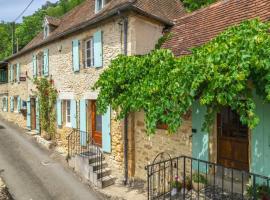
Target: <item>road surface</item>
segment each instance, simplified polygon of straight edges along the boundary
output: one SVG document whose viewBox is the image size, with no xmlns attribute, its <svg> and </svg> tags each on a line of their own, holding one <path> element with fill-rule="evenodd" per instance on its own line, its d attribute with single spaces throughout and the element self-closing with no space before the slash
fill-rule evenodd
<svg viewBox="0 0 270 200">
<path fill-rule="evenodd" d="M 0 173 L 9 189 L 9 191 L 15 200 L 99 200 L 98 195 L 86 185 L 80 182 L 78 178 L 74 174 L 63 162 L 56 153 L 50 152 L 44 149 L 37 144 L 32 137 L 27 135 L 24 130 L 19 128 L 12 124 L 5 121 L 0 118 Z"/>
</svg>

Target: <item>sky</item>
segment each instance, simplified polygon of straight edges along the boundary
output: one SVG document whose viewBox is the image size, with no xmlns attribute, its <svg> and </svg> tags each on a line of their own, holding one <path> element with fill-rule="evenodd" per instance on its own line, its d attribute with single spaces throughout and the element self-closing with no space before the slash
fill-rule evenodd
<svg viewBox="0 0 270 200">
<path fill-rule="evenodd" d="M 0 21 L 4 21 L 9 22 L 13 21 L 27 6 L 30 2 L 32 0 L 0 0 Z M 48 0 L 34 0 L 34 1 L 31 5 L 27 10 L 23 16 L 27 16 L 33 14 L 39 8 L 48 1 Z M 50 2 L 54 3 L 58 1 L 59 0 L 49 0 Z M 17 21 L 18 22 L 22 22 L 22 17 Z"/>
</svg>

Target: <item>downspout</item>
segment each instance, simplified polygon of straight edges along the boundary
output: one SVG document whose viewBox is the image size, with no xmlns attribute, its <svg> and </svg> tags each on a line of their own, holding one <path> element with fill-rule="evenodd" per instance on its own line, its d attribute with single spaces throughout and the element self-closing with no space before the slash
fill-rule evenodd
<svg viewBox="0 0 270 200">
<path fill-rule="evenodd" d="M 124 167 L 125 165 L 124 174 L 124 185 L 127 185 L 128 183 L 128 115 L 126 115 L 124 121 Z M 128 55 L 128 18 L 126 17 L 124 17 L 124 55 Z"/>
</svg>

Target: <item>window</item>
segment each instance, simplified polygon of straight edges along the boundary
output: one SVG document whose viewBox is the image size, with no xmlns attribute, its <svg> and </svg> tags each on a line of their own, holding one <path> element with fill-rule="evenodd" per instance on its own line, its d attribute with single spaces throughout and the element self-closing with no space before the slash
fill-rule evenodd
<svg viewBox="0 0 270 200">
<path fill-rule="evenodd" d="M 5 112 L 7 112 L 7 97 L 3 97 L 2 100 L 2 110 Z"/>
<path fill-rule="evenodd" d="M 85 43 L 85 65 L 86 67 L 90 67 L 94 66 L 94 49 L 93 40 L 92 38 L 88 40 Z"/>
<path fill-rule="evenodd" d="M 96 8 L 95 9 L 96 13 L 100 11 L 105 5 L 111 1 L 112 0 L 96 0 Z"/>
<path fill-rule="evenodd" d="M 40 52 L 38 55 L 38 65 L 37 72 L 38 76 L 42 76 L 44 73 L 44 52 Z"/>
<path fill-rule="evenodd" d="M 49 26 L 45 21 L 44 26 L 44 39 L 46 39 L 49 35 L 49 30 L 50 30 Z"/>
<path fill-rule="evenodd" d="M 71 127 L 71 101 L 70 100 L 66 100 L 66 125 L 67 127 Z"/>
<path fill-rule="evenodd" d="M 97 12 L 101 10 L 103 6 L 103 1 L 105 0 L 96 0 L 96 12 Z"/>
</svg>

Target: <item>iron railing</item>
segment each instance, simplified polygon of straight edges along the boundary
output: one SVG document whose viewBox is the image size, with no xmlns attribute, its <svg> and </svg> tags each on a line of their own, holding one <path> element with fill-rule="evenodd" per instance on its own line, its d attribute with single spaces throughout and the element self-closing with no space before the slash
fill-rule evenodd
<svg viewBox="0 0 270 200">
<path fill-rule="evenodd" d="M 206 161 L 185 156 L 171 158 L 167 155 L 167 159 L 159 159 L 164 156 L 164 153 L 160 153 L 156 158 L 153 163 L 146 167 L 147 173 L 148 199 L 217 199 L 261 199 L 266 200 L 270 199 L 270 188 L 269 186 L 270 178 L 256 174 L 231 168 L 227 168 L 221 165 Z"/>
<path fill-rule="evenodd" d="M 90 138 L 88 133 L 77 129 L 73 129 L 71 133 L 69 134 L 67 138 L 68 144 L 68 153 L 67 160 L 68 160 L 72 157 L 76 156 L 76 155 L 84 157 L 88 159 L 89 160 L 89 164 L 93 164 L 94 166 L 93 168 L 96 174 L 97 174 L 97 178 L 102 182 L 103 174 L 103 164 L 104 156 L 100 146 L 97 144 L 95 142 L 92 138 Z"/>
</svg>

